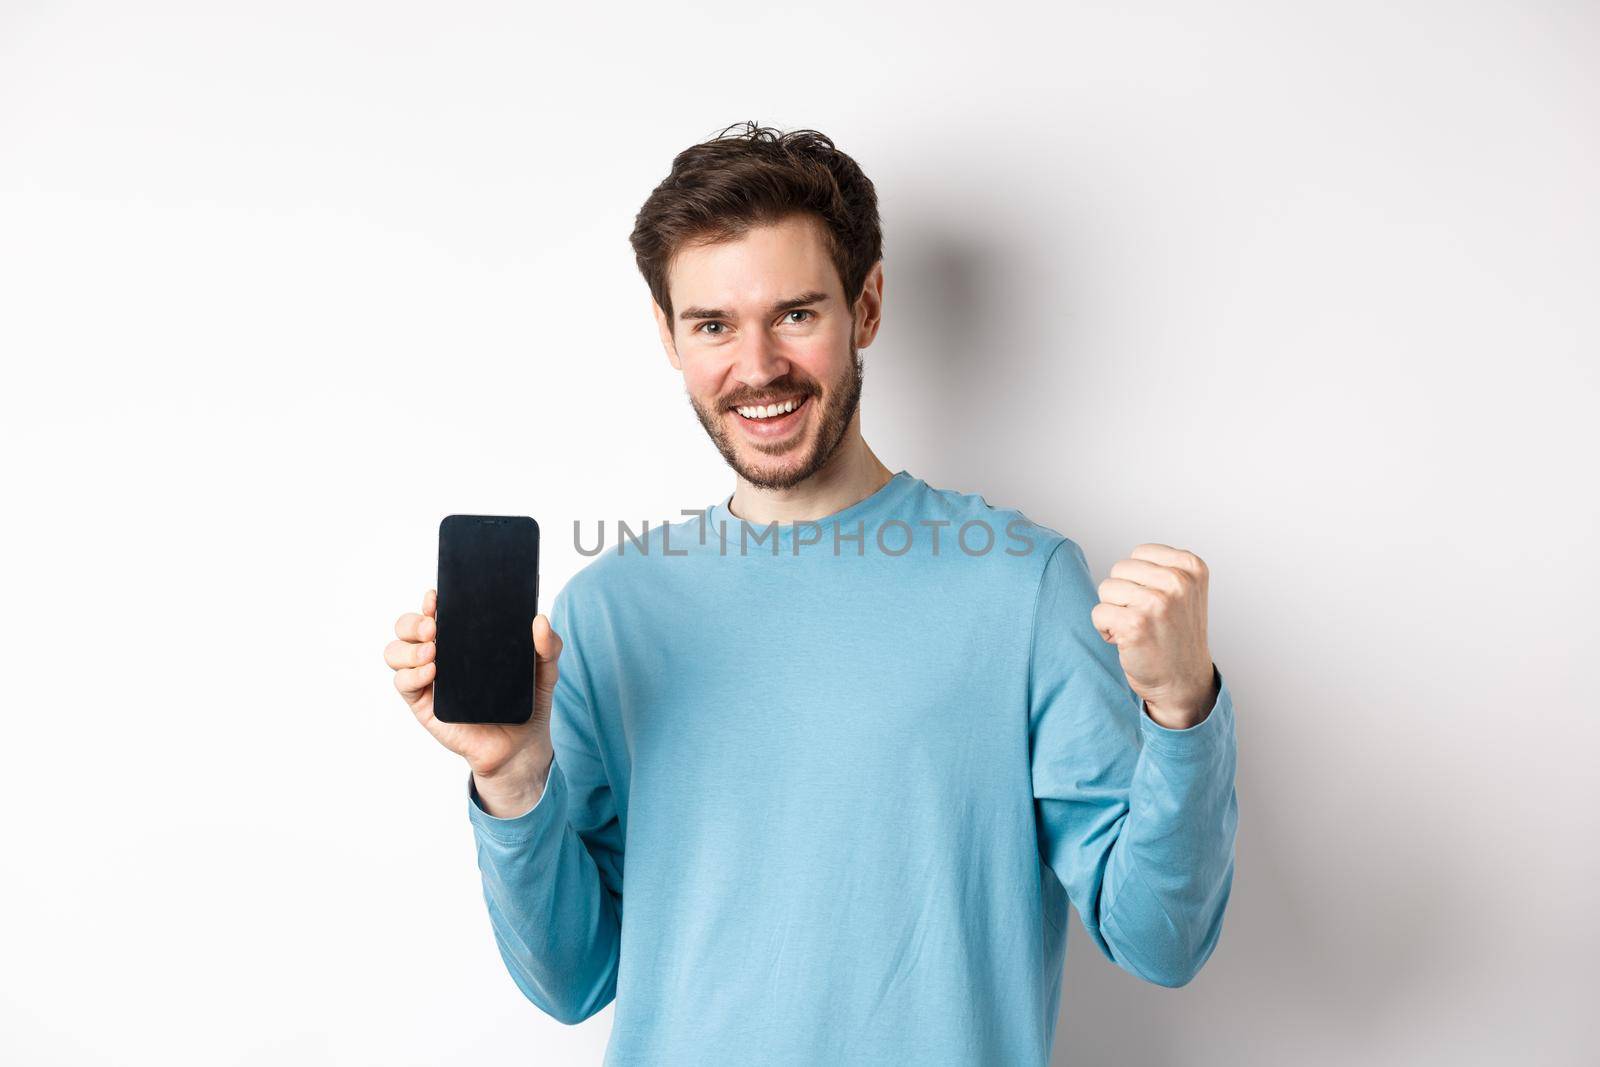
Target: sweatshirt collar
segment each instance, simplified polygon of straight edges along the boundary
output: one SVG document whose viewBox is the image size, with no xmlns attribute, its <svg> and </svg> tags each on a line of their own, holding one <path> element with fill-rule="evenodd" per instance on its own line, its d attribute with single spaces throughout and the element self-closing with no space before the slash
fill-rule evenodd
<svg viewBox="0 0 1600 1067">
<path fill-rule="evenodd" d="M 839 523 L 872 523 L 886 513 L 920 481 L 902 468 L 875 491 L 862 499 L 835 512 L 819 518 L 789 522 L 775 522 L 780 538 L 787 539 L 795 527 L 813 525 L 824 527 Z M 713 532 L 725 523 L 729 531 L 737 531 L 741 522 L 747 524 L 752 531 L 765 529 L 769 524 L 759 524 L 733 515 L 729 509 L 733 493 L 719 501 L 706 511 L 707 524 Z"/>
</svg>

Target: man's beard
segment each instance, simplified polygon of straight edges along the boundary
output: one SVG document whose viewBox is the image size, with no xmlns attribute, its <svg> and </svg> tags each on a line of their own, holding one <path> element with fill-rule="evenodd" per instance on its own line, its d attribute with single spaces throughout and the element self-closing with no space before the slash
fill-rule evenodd
<svg viewBox="0 0 1600 1067">
<path fill-rule="evenodd" d="M 773 490 L 789 489 L 811 477 L 830 460 L 840 445 L 859 405 L 863 376 L 863 364 L 857 348 L 852 341 L 847 368 L 826 392 L 827 398 L 817 418 L 818 428 L 809 452 L 789 466 L 755 468 L 741 460 L 739 446 L 733 441 L 722 420 L 727 409 L 708 410 L 690 393 L 689 400 L 700 422 L 725 460 L 743 480 L 758 488 Z M 786 376 L 767 385 L 770 392 L 802 394 L 812 398 L 811 403 L 820 403 L 815 383 L 801 383 Z"/>
</svg>

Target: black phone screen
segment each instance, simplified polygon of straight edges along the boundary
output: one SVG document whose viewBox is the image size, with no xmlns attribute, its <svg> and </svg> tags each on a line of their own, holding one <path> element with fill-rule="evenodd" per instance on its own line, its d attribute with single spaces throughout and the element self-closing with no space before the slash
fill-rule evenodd
<svg viewBox="0 0 1600 1067">
<path fill-rule="evenodd" d="M 537 612 L 539 529 L 533 518 L 522 516 L 448 515 L 440 523 L 439 534 L 434 695 L 434 716 L 443 722 L 520 724 L 529 721 L 533 707 L 536 659 L 530 626 Z"/>
</svg>

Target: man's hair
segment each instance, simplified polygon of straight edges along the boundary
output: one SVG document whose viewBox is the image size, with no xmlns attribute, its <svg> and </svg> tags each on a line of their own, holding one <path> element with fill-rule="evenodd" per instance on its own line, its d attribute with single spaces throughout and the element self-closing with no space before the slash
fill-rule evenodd
<svg viewBox="0 0 1600 1067">
<path fill-rule="evenodd" d="M 882 234 L 874 186 L 851 157 L 838 150 L 828 136 L 809 128 L 784 132 L 749 121 L 729 126 L 712 139 L 683 150 L 674 158 L 670 174 L 654 189 L 638 213 L 630 239 L 638 265 L 656 301 L 670 320 L 673 314 L 666 281 L 672 258 L 687 245 L 738 239 L 754 226 L 774 223 L 795 215 L 814 215 L 823 224 L 829 253 L 842 283 L 847 302 L 853 306 L 872 267 L 882 257 Z"/>
</svg>

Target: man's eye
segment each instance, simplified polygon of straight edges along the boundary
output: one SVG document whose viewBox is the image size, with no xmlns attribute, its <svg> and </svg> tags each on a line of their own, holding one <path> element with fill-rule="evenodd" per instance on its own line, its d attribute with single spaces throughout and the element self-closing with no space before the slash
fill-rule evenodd
<svg viewBox="0 0 1600 1067">
<path fill-rule="evenodd" d="M 710 330 L 711 327 L 724 327 L 725 324 L 712 320 L 701 323 L 695 327 L 695 332 L 703 332 L 713 335 L 720 335 L 725 329 Z M 804 315 L 814 318 L 816 313 L 809 309 L 795 309 L 786 313 L 786 317 L 790 315 Z"/>
</svg>

